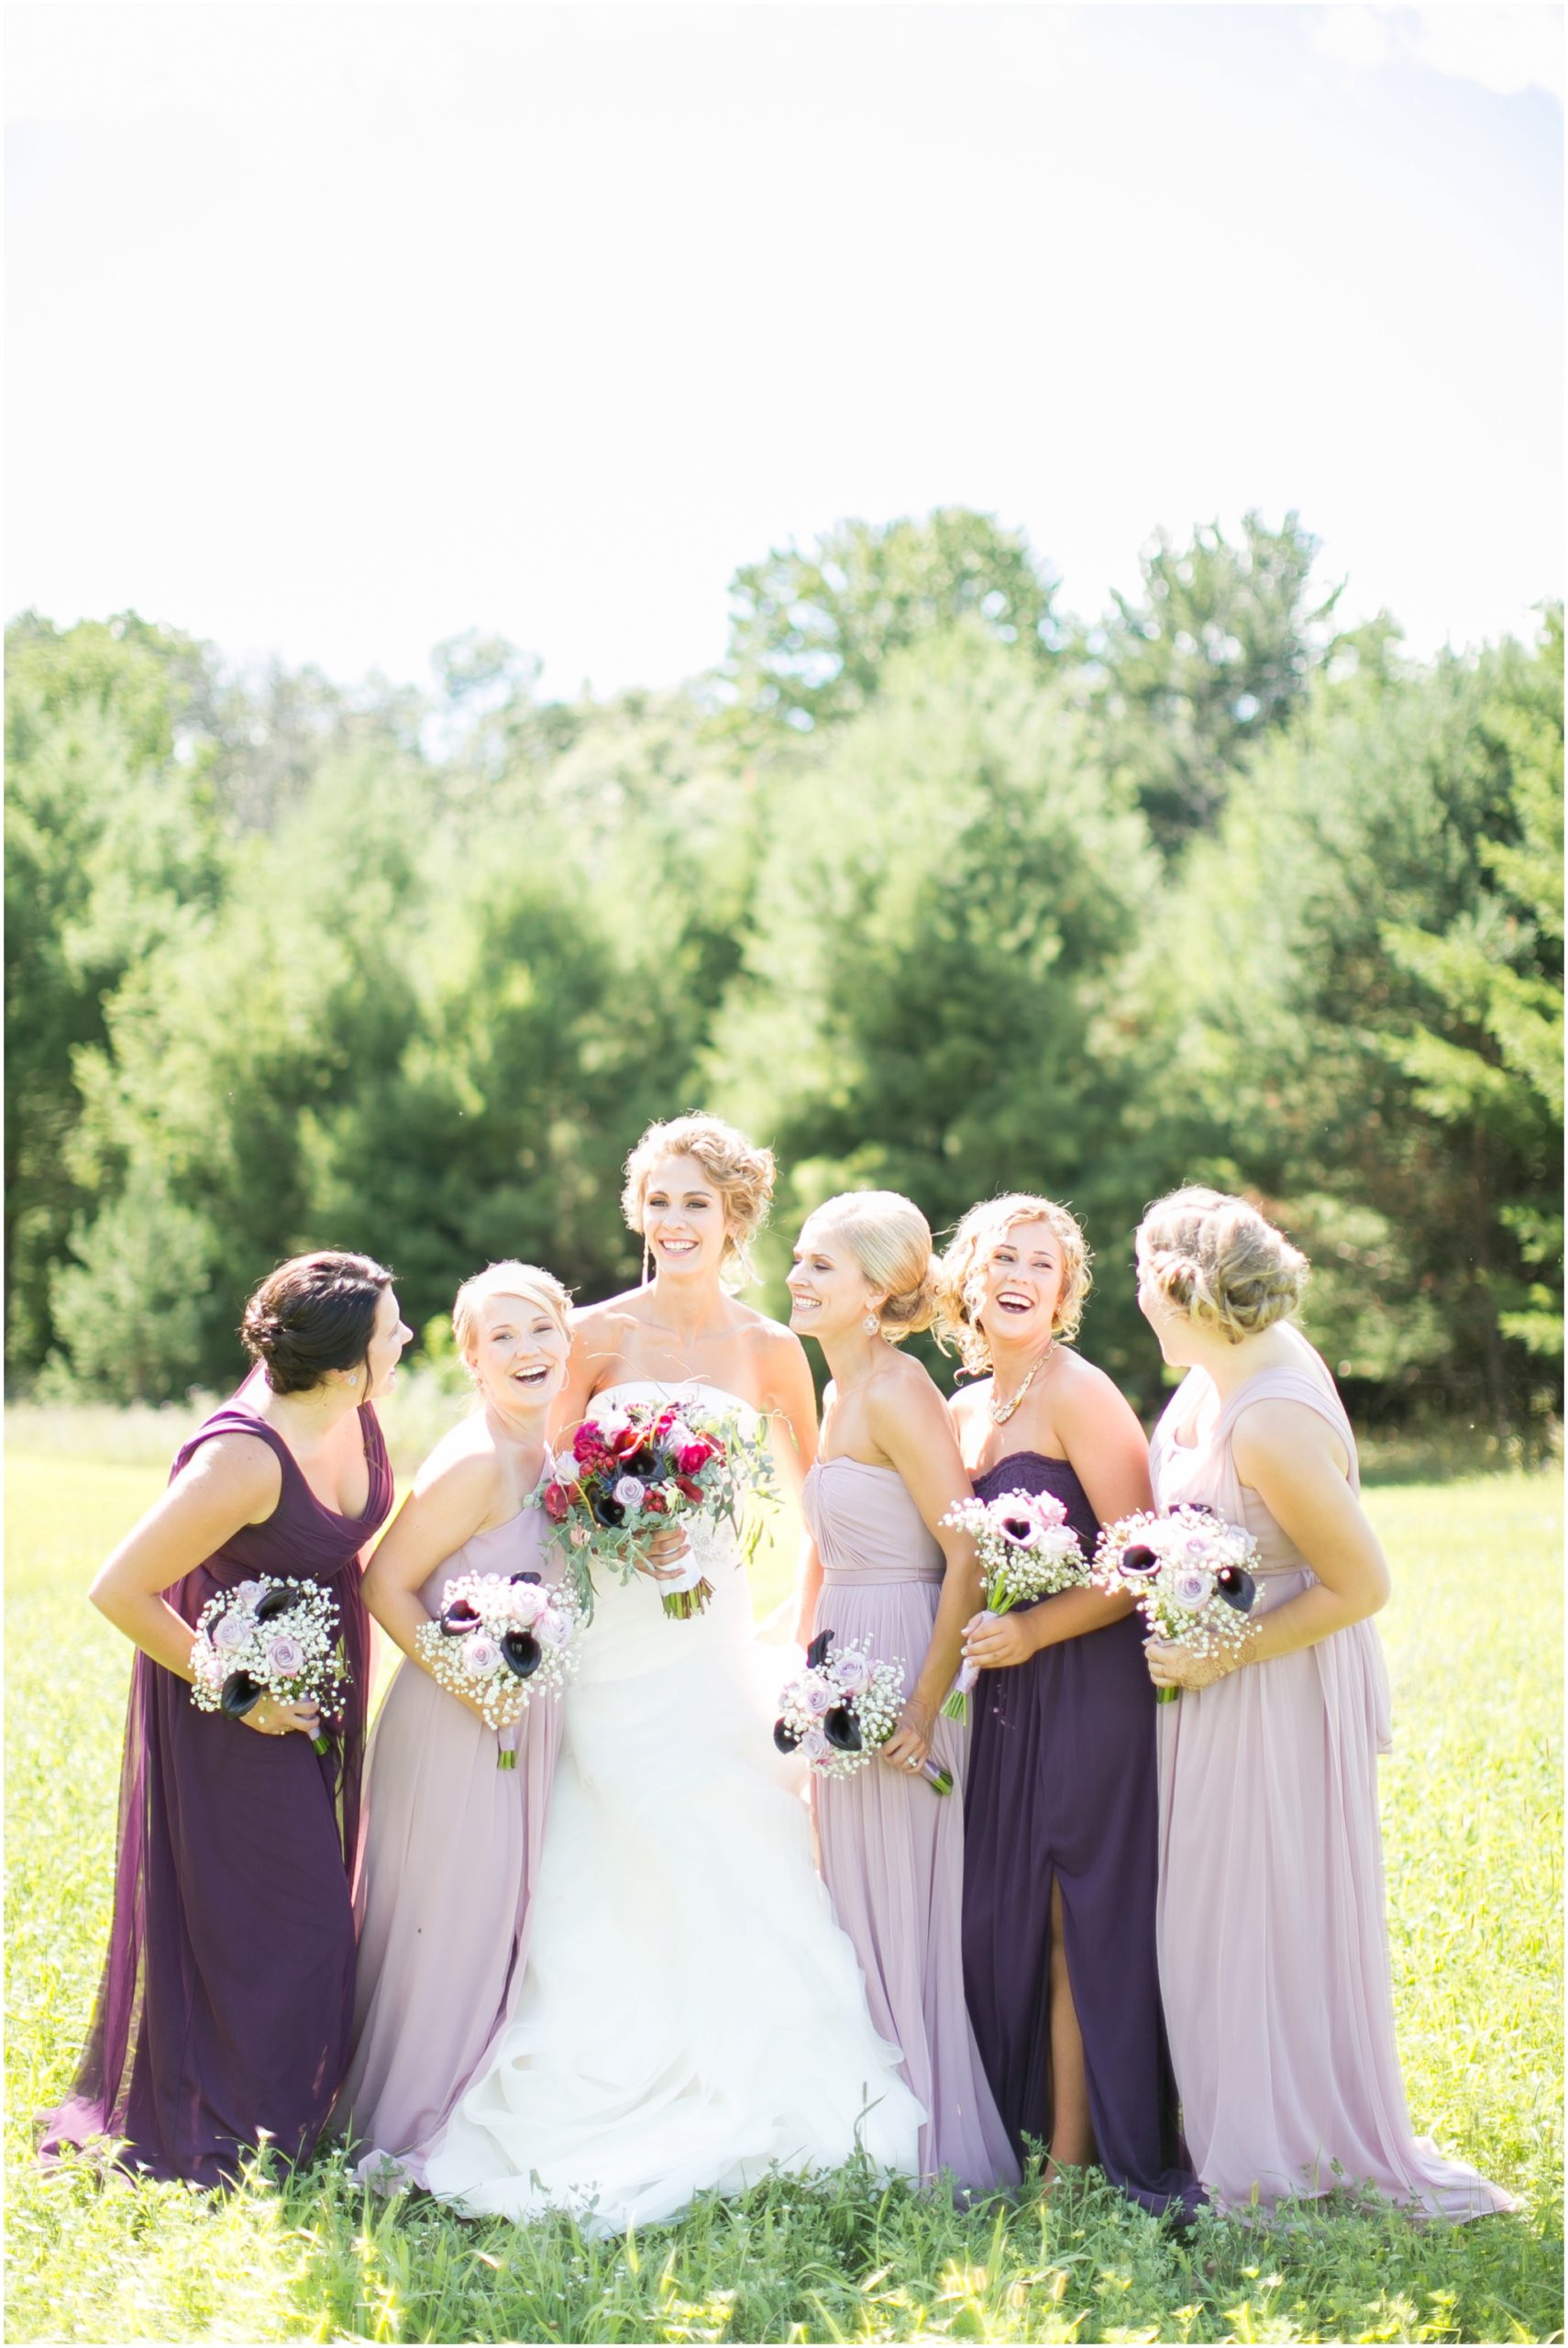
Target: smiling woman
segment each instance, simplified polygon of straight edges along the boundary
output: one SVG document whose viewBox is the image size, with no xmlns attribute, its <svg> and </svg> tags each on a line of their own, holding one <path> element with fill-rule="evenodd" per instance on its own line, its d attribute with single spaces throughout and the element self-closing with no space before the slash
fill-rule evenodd
<svg viewBox="0 0 1568 2348">
<path fill-rule="evenodd" d="M 547 1472 L 547 1420 L 566 1375 L 569 1295 L 548 1271 L 509 1260 L 471 1278 L 460 1288 L 452 1312 L 455 1339 L 477 1390 L 473 1412 L 436 1446 L 374 1557 L 366 1578 L 366 1603 L 405 1656 L 376 1722 L 368 1771 L 368 1834 L 359 1905 L 362 1922 L 352 2057 L 335 2112 L 336 2124 L 365 2149 L 359 2169 L 371 2182 L 422 2180 L 425 2150 L 505 2020 L 516 1988 L 560 1733 L 559 1706 L 548 1700 L 530 1702 L 519 1733 L 515 1770 L 497 1769 L 495 1733 L 480 1704 L 437 1681 L 422 1655 L 418 1634 L 441 1613 L 443 1588 L 459 1574 L 556 1577 L 560 1553 L 547 1548 L 547 1519 L 530 1502 Z"/>
</svg>

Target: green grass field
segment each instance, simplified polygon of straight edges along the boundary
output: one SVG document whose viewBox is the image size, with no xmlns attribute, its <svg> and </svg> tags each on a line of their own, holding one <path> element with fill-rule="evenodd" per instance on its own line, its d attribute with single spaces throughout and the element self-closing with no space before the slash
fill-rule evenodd
<svg viewBox="0 0 1568 2348">
<path fill-rule="evenodd" d="M 7 1458 L 7 2338 L 17 2341 L 902 2341 L 929 2337 L 1018 2341 L 1522 2341 L 1561 2337 L 1561 1642 L 1558 1494 L 1552 1479 L 1513 1475 L 1376 1490 L 1369 1503 L 1395 1568 L 1395 1597 L 1382 1622 L 1395 1689 L 1396 1749 L 1382 1774 L 1396 1992 L 1407 2085 L 1418 2125 L 1522 2196 L 1523 2215 L 1454 2230 L 1417 2223 L 1392 2210 L 1319 2207 L 1255 2230 L 1206 2217 L 1186 2240 L 1173 2237 L 1093 2177 L 1043 2206 L 1035 2193 L 964 2211 L 845 2173 L 811 2187 L 783 2178 L 632 2240 L 588 2245 L 564 2220 L 525 2229 L 459 2221 L 425 2201 L 390 2207 L 352 2189 L 330 2155 L 281 2187 L 262 2175 L 224 2200 L 31 2163 L 29 2116 L 65 2085 L 83 2038 L 106 1927 L 117 1760 L 127 1664 L 124 1645 L 83 1600 L 91 1571 L 163 1481 L 145 1464 L 13 1451 Z"/>
</svg>

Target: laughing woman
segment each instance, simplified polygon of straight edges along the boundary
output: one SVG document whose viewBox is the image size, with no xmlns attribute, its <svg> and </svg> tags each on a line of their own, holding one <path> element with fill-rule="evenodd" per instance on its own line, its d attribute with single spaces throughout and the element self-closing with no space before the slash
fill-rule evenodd
<svg viewBox="0 0 1568 2348">
<path fill-rule="evenodd" d="M 370 1564 L 364 1585 L 368 1607 L 405 1655 L 371 1739 L 367 1788 L 368 1826 L 354 2049 L 335 2121 L 363 2149 L 359 2173 L 370 2183 L 424 2182 L 424 2154 L 506 2018 L 522 1977 L 525 1936 L 560 1733 L 559 1701 L 549 1697 L 530 1704 L 519 1732 L 515 1770 L 497 1767 L 497 1731 L 485 1725 L 479 1705 L 437 1683 L 418 1652 L 417 1634 L 439 1612 L 445 1583 L 460 1573 L 557 1576 L 559 1559 L 543 1511 L 529 1504 L 546 1471 L 546 1424 L 567 1372 L 569 1297 L 551 1274 L 514 1261 L 493 1265 L 460 1288 L 452 1312 L 455 1340 L 478 1390 L 474 1412 L 437 1445 Z"/>
<path fill-rule="evenodd" d="M 1047 2174 L 1099 2157 L 1112 2181 L 1153 2212 L 1196 2201 L 1198 2190 L 1184 2158 L 1158 1993 L 1154 1927 L 1158 1857 L 1154 1705 L 1139 1629 L 1125 1601 L 1079 1588 L 966 1625 L 966 1655 L 982 1669 L 974 1698 L 966 1823 L 963 1955 L 970 2010 L 991 2086 L 1017 2149 L 1031 2136 L 1048 2149 Z M 1106 1376 L 1071 1350 L 1090 1279 L 1084 1234 L 1069 1211 L 1044 1198 L 1013 1194 L 974 1207 L 960 1222 L 939 1270 L 943 1312 L 971 1373 L 990 1372 L 950 1401 L 965 1464 L 982 1500 L 1019 1490 L 1052 1493 L 1091 1555 L 1099 1523 L 1150 1504 L 1146 1443 L 1132 1410 Z"/>
<path fill-rule="evenodd" d="M 371 1399 L 386 1390 L 411 1333 L 401 1323 L 389 1273 L 364 1257 L 332 1251 L 285 1262 L 248 1300 L 241 1336 L 258 1369 L 180 1448 L 165 1494 L 104 1565 L 90 1596 L 136 1645 L 122 1773 L 115 1902 L 108 1953 L 86 2052 L 67 2102 L 44 2120 L 43 2157 L 102 2136 L 118 2140 L 120 2165 L 152 2176 L 212 2187 L 230 2180 L 263 2135 L 290 2161 L 309 2154 L 346 2066 L 353 2010 L 355 1941 L 349 1876 L 355 1863 L 370 1634 L 359 1592 L 359 1552 L 390 1510 L 393 1486 Z M 324 1757 L 312 1749 L 321 1721 L 314 1706 L 261 1698 L 238 1720 L 191 1703 L 193 1628 L 210 1599 L 263 1575 L 317 1582 L 334 1599 L 350 1673 L 342 1716 Z"/>
<path fill-rule="evenodd" d="M 922 1365 L 898 1353 L 899 1341 L 931 1324 L 935 1301 L 930 1228 L 913 1203 L 893 1192 L 867 1191 L 831 1199 L 803 1226 L 789 1281 L 792 1326 L 820 1344 L 831 1371 L 820 1452 L 805 1485 L 805 1512 L 814 1540 L 801 1595 L 813 1611 L 809 1634 L 866 1642 L 872 1657 L 907 1665 L 905 1708 L 880 1757 L 845 1779 L 819 1778 L 812 1788 L 823 1878 L 862 1964 L 876 2027 L 901 2049 L 905 2077 L 928 2114 L 919 2140 L 922 2178 L 948 2170 L 959 2187 L 983 2192 L 1019 2182 L 1020 2168 L 987 2081 L 965 2004 L 960 1931 L 965 1825 L 961 1801 L 966 1734 L 937 1713 L 959 1662 L 961 1630 L 977 1590 L 973 1542 L 944 1521 L 970 1490 L 939 1392 Z M 938 1794 L 922 1771 L 929 1756 L 951 1774 L 953 1792 Z"/>
<path fill-rule="evenodd" d="M 1159 1934 L 1162 1983 L 1187 2135 L 1200 2176 L 1222 2210 L 1363 2186 L 1431 2215 L 1458 2221 L 1515 2207 L 1510 2196 L 1411 2132 L 1395 2040 L 1376 1778 L 1377 1755 L 1389 1745 L 1388 1688 L 1373 1616 L 1388 1596 L 1387 1567 L 1361 1505 L 1355 1439 L 1328 1368 L 1290 1320 L 1308 1267 L 1287 1239 L 1243 1200 L 1194 1187 L 1152 1206 L 1137 1234 L 1140 1302 L 1167 1363 L 1187 1371 L 1155 1431 L 1151 1459 L 1158 1504 L 1200 1503 L 1251 1532 L 1261 1552 L 1258 1600 L 1244 1645 L 1208 1658 L 1157 1640 L 1147 1650 L 1153 1678 L 1185 1692 L 1158 1716 L 1162 1858 Z"/>
</svg>

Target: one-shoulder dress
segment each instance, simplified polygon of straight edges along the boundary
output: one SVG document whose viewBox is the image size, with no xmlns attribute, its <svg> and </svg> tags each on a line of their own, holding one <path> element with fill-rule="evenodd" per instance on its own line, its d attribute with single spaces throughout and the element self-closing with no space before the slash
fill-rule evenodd
<svg viewBox="0 0 1568 2348">
<path fill-rule="evenodd" d="M 1231 2210 L 1355 2186 L 1455 2221 L 1514 2208 L 1511 2196 L 1413 2134 L 1398 2065 L 1390 1977 L 1375 1762 L 1390 1744 L 1388 1688 L 1378 1634 L 1366 1618 L 1310 1645 L 1237 1670 L 1158 1711 L 1162 1854 L 1158 1919 L 1161 1978 L 1187 2141 L 1199 2174 L 1218 2206 Z M 1303 1341 L 1301 1370 L 1266 1369 L 1247 1379 L 1222 1409 L 1207 1372 L 1192 1368 L 1165 1411 L 1151 1445 L 1151 1469 L 1159 1507 L 1199 1501 L 1252 1533 L 1261 1551 L 1257 1612 L 1265 1614 L 1314 1585 L 1311 1567 L 1235 1468 L 1231 1438 L 1241 1411 L 1262 1399 L 1290 1400 L 1321 1415 L 1340 1436 L 1359 1490 L 1354 1438 L 1339 1397 Z"/>
<path fill-rule="evenodd" d="M 953 1793 L 939 1796 L 923 1777 L 872 1761 L 846 1778 L 817 1778 L 812 1786 L 823 1880 L 861 1964 L 876 2028 L 901 2049 L 903 2075 L 928 2115 L 920 2135 L 920 2173 L 928 2181 L 947 2169 L 961 2188 L 982 2192 L 1019 2183 L 1021 2168 L 989 2088 L 965 2002 L 960 1928 L 966 1836 L 962 1799 L 968 1736 L 957 1723 L 938 1718 L 931 1753 L 954 1777 Z M 867 1643 L 873 1659 L 903 1662 L 906 1689 L 913 1685 L 931 1639 L 944 1568 L 943 1556 L 898 1471 L 843 1456 L 819 1460 L 805 1479 L 804 1509 L 823 1567 L 812 1632 Z"/>
<path fill-rule="evenodd" d="M 366 2182 L 423 2184 L 425 2151 L 507 2021 L 523 1977 L 526 1938 L 561 1728 L 561 1700 L 545 1695 L 530 1704 L 518 1729 L 515 1769 L 498 1767 L 498 1736 L 412 1659 L 403 1659 L 376 1720 L 367 1762 L 365 1855 L 360 1891 L 361 1923 L 353 2050 L 333 2121 L 362 2152 L 358 2173 Z M 434 1619 L 447 1581 L 463 1573 L 559 1577 L 561 1554 L 541 1510 L 531 1505 L 502 1525 L 477 1534 L 436 1567 L 419 1594 Z"/>
<path fill-rule="evenodd" d="M 353 2010 L 356 1946 L 350 1877 L 358 1861 L 359 1792 L 369 1684 L 370 1626 L 359 1592 L 361 1549 L 390 1510 L 393 1482 L 373 1407 L 359 1409 L 370 1487 L 363 1514 L 347 1519 L 318 1500 L 283 1437 L 246 1405 L 244 1387 L 180 1447 L 171 1481 L 204 1441 L 235 1431 L 265 1440 L 281 1459 L 282 1489 L 277 1509 L 263 1523 L 243 1527 L 165 1595 L 192 1626 L 214 1594 L 263 1575 L 315 1579 L 334 1594 L 350 1675 L 342 1718 L 324 1757 L 303 1733 L 271 1737 L 193 1704 L 188 1683 L 138 1651 L 133 1664 L 121 1783 L 115 1899 L 108 1950 L 86 2049 L 69 2096 L 42 2123 L 41 2156 L 101 2137 L 117 2140 L 122 2166 L 206 2187 L 230 2180 L 262 2132 L 287 2160 L 307 2156 L 326 2117 L 348 2060 Z"/>
<path fill-rule="evenodd" d="M 1048 1645 L 1019 1666 L 981 1673 L 974 1693 L 966 1822 L 964 1961 L 969 2008 L 988 2076 L 1015 2146 L 1049 2142 L 1054 2121 L 1049 2006 L 1052 1887 L 1059 1882 L 1068 1976 L 1083 2043 L 1088 2099 L 1098 2156 L 1113 2183 L 1155 2214 L 1202 2199 L 1180 2138 L 1176 2088 L 1161 2009 L 1154 1941 L 1158 1861 L 1154 1698 L 1136 1616 Z M 974 1480 L 977 1495 L 987 1501 L 1015 1490 L 1052 1492 L 1090 1556 L 1099 1529 L 1079 1479 L 1067 1460 L 1025 1450 L 1000 1460 Z"/>
</svg>

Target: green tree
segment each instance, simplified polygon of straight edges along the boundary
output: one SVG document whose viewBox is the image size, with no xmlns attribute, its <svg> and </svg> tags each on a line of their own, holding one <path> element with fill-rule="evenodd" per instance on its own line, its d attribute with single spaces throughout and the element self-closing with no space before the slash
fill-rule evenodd
<svg viewBox="0 0 1568 2348">
<path fill-rule="evenodd" d="M 1330 649 L 1327 626 L 1340 591 L 1314 603 L 1309 580 L 1320 547 L 1291 511 L 1275 531 L 1249 511 L 1237 546 L 1227 540 L 1217 524 L 1197 529 L 1189 546 L 1178 548 L 1163 531 L 1142 560 L 1143 592 L 1137 601 L 1115 594 L 1116 613 L 1094 648 L 1105 673 L 1094 695 L 1110 758 L 1134 786 L 1157 842 L 1172 852 L 1195 832 L 1212 828 L 1251 747 L 1290 720 L 1302 703 L 1311 671 Z"/>
<path fill-rule="evenodd" d="M 1011 1187 L 1041 1191 L 1075 1202 L 1102 1252 L 1110 1293 L 1091 1319 L 1097 1358 L 1125 1359 L 1135 1340 L 1131 1292 L 1118 1282 L 1146 1174 L 1126 1124 L 1137 1057 L 1121 1020 L 1117 974 L 1150 903 L 1155 870 L 1139 814 L 1107 791 L 1064 699 L 971 621 L 896 659 L 867 714 L 824 739 L 822 756 L 769 798 L 770 838 L 756 897 L 767 916 L 753 933 L 710 1060 L 712 1098 L 775 1144 L 787 1172 L 771 1261 L 802 1213 L 833 1190 L 879 1183 L 911 1195 L 940 1232 L 976 1200 Z"/>
<path fill-rule="evenodd" d="M 890 656 L 966 617 L 1042 668 L 1057 647 L 1060 633 L 1052 610 L 1053 587 L 1021 532 L 1003 529 L 993 518 L 959 506 L 880 525 L 847 520 L 823 536 L 809 553 L 790 546 L 737 571 L 731 586 L 731 641 L 723 674 L 745 725 L 783 724 L 801 731 L 858 713 L 874 698 Z"/>
</svg>

